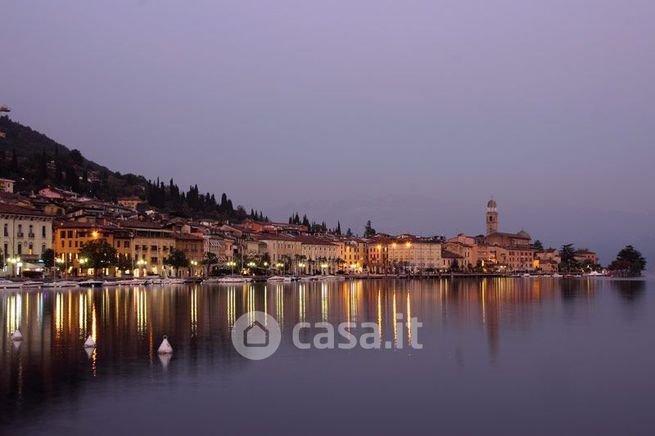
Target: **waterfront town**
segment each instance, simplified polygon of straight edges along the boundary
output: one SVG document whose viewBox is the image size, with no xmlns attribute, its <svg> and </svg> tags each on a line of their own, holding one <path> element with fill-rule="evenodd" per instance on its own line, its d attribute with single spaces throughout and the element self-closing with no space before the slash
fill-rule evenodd
<svg viewBox="0 0 655 436">
<path fill-rule="evenodd" d="M 524 229 L 514 233 L 500 231 L 499 207 L 492 198 L 480 212 L 486 224 L 485 234 L 445 236 L 388 235 L 368 229 L 364 237 L 333 231 L 316 231 L 305 224 L 271 222 L 267 220 L 246 219 L 240 222 L 183 218 L 167 214 L 152 208 L 139 197 L 120 198 L 113 202 L 87 198 L 77 193 L 48 186 L 29 195 L 14 193 L 14 180 L 0 179 L 0 215 L 2 230 L 0 245 L 4 277 L 45 277 L 49 272 L 55 277 L 76 277 L 95 276 L 123 278 L 136 278 L 149 276 L 195 278 L 219 275 L 352 275 L 375 274 L 414 275 L 449 273 L 504 274 L 528 273 L 555 274 L 561 271 L 562 255 L 559 249 L 545 248 Z M 589 249 L 576 249 L 571 253 L 581 272 L 598 270 L 598 255 Z M 87 254 L 91 246 L 100 249 L 101 262 Z"/>
</svg>

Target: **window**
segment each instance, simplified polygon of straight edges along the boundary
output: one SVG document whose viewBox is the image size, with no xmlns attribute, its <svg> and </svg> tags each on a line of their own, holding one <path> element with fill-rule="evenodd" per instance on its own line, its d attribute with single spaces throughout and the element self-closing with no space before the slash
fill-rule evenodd
<svg viewBox="0 0 655 436">
<path fill-rule="evenodd" d="M 72 238 L 73 236 L 73 232 L 74 231 L 71 230 L 67 231 L 67 236 L 68 238 Z"/>
<path fill-rule="evenodd" d="M 44 254 L 46 250 L 46 244 L 42 244 L 41 249 L 41 254 Z"/>
<path fill-rule="evenodd" d="M 18 255 L 22 254 L 22 244 L 19 243 L 17 246 L 17 253 Z"/>
<path fill-rule="evenodd" d="M 60 238 L 62 238 L 62 239 L 66 237 L 66 232 L 63 230 L 61 230 L 60 233 Z"/>
<path fill-rule="evenodd" d="M 46 228 L 46 226 L 44 225 L 42 225 L 42 230 L 41 234 L 42 238 L 46 238 L 47 233 Z"/>
<path fill-rule="evenodd" d="M 129 248 L 129 241 L 125 241 L 124 244 L 124 248 Z"/>
<path fill-rule="evenodd" d="M 9 236 L 8 229 L 8 225 L 6 222 L 4 225 L 4 236 L 7 237 Z"/>
</svg>

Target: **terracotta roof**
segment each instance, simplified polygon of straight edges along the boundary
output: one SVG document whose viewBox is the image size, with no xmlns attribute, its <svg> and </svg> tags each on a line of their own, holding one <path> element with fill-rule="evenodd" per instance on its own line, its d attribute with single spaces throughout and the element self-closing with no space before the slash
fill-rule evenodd
<svg viewBox="0 0 655 436">
<path fill-rule="evenodd" d="M 118 221 L 119 226 L 124 228 L 147 229 L 163 229 L 163 225 L 161 223 L 153 221 L 129 220 Z"/>
<path fill-rule="evenodd" d="M 262 233 L 252 235 L 254 239 L 261 240 L 276 240 L 280 241 L 299 242 L 298 239 L 292 236 L 284 234 Z"/>
<path fill-rule="evenodd" d="M 310 245 L 325 245 L 332 246 L 336 245 L 333 242 L 320 238 L 309 236 L 300 236 L 296 238 L 295 239 L 303 244 Z"/>
<path fill-rule="evenodd" d="M 187 240 L 202 241 L 205 240 L 201 237 L 193 234 L 187 233 L 175 233 L 173 237 L 177 240 Z"/>
<path fill-rule="evenodd" d="M 487 237 L 494 236 L 504 236 L 513 238 L 518 239 L 524 239 L 531 240 L 530 235 L 526 232 L 522 231 L 518 233 L 494 232 L 488 235 Z"/>
<path fill-rule="evenodd" d="M 42 212 L 37 210 L 24 207 L 12 204 L 0 203 L 0 213 L 4 214 L 8 214 L 30 216 L 47 216 Z"/>
</svg>

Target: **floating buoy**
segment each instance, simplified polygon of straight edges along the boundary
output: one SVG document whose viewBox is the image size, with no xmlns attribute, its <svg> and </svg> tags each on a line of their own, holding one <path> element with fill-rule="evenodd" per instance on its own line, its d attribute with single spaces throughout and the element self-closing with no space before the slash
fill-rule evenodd
<svg viewBox="0 0 655 436">
<path fill-rule="evenodd" d="M 162 368 L 165 372 L 167 369 L 172 356 L 172 353 L 168 353 L 170 354 L 159 354 L 158 357 L 162 365 Z"/>
<path fill-rule="evenodd" d="M 173 353 L 173 349 L 168 340 L 166 335 L 164 335 L 163 338 L 162 342 L 159 348 L 158 349 L 158 353 L 161 354 L 171 354 Z"/>
<path fill-rule="evenodd" d="M 23 337 L 23 336 L 19 329 L 16 329 L 14 333 L 12 334 L 11 339 L 14 341 L 22 341 Z"/>
<path fill-rule="evenodd" d="M 84 348 L 95 348 L 96 346 L 96 345 L 91 335 L 89 335 L 84 343 Z"/>
</svg>

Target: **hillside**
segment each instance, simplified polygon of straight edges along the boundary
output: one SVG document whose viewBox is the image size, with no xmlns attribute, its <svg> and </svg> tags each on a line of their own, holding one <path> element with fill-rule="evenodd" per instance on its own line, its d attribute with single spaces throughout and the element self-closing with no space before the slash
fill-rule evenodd
<svg viewBox="0 0 655 436">
<path fill-rule="evenodd" d="M 159 180 L 151 181 L 140 175 L 116 172 L 85 158 L 79 150 L 71 149 L 49 138 L 45 135 L 10 119 L 4 115 L 0 119 L 0 132 L 4 132 L 4 138 L 0 137 L 0 176 L 16 180 L 15 191 L 26 194 L 33 193 L 46 186 L 53 186 L 75 192 L 93 198 L 109 201 L 128 196 L 138 196 L 151 206 L 174 215 L 239 220 L 249 217 L 264 219 L 261 212 L 251 211 L 248 215 L 242 207 L 234 207 L 232 201 L 223 193 L 219 202 L 212 193 L 200 193 L 197 186 L 192 186 L 186 191 L 180 190 L 172 179 L 166 183 Z"/>
</svg>

